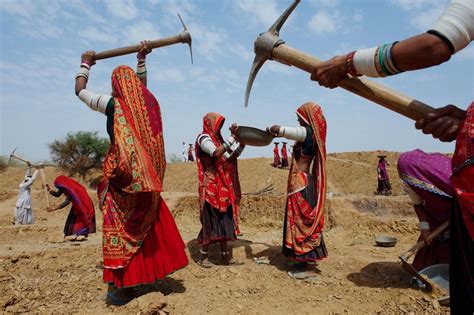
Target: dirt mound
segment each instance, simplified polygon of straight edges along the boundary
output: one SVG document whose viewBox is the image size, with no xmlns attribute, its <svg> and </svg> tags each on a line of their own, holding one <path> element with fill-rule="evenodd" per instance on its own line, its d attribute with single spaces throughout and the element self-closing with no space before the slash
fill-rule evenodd
<svg viewBox="0 0 474 315">
<path fill-rule="evenodd" d="M 0 299 L 0 312 L 63 313 L 92 312 L 96 313 L 183 314 L 258 314 L 319 313 L 443 313 L 449 311 L 430 296 L 410 288 L 410 276 L 405 273 L 397 262 L 399 254 L 414 244 L 419 234 L 413 211 L 407 196 L 402 195 L 396 175 L 395 162 L 399 153 L 385 152 L 391 165 L 388 169 L 394 188 L 394 197 L 373 196 L 377 184 L 376 169 L 378 152 L 331 153 L 328 158 L 328 191 L 333 193 L 327 198 L 324 237 L 330 255 L 319 264 L 320 276 L 310 281 L 296 281 L 288 277 L 287 272 L 292 268 L 281 254 L 282 230 L 286 197 L 287 171 L 270 167 L 271 159 L 242 159 L 239 164 L 242 192 L 256 192 L 272 183 L 274 188 L 269 194 L 260 196 L 244 195 L 241 202 L 240 221 L 243 236 L 231 244 L 233 255 L 244 264 L 237 267 L 216 266 L 210 269 L 202 269 L 193 261 L 199 258 L 199 245 L 195 239 L 200 229 L 197 190 L 197 169 L 195 163 L 170 163 L 166 172 L 163 197 L 173 214 L 184 241 L 190 261 L 188 266 L 151 286 L 139 288 L 138 297 L 123 307 L 107 307 L 103 301 L 108 286 L 102 282 L 101 257 L 101 228 L 102 216 L 97 206 L 97 196 L 94 190 L 88 190 L 96 205 L 98 233 L 91 235 L 86 242 L 64 242 L 62 231 L 69 209 L 50 213 L 45 211 L 45 201 L 40 179 L 36 181 L 31 192 L 36 221 L 32 226 L 12 226 L 12 211 L 16 201 L 17 187 L 25 175 L 22 167 L 7 168 L 0 181 Z M 395 236 L 399 240 L 394 248 L 375 247 L 374 239 L 378 235 Z M 50 184 L 61 171 L 46 167 L 46 178 Z M 220 255 L 217 245 L 210 248 L 210 257 L 213 262 L 219 263 Z M 86 179 L 87 184 L 100 178 L 100 172 L 95 172 Z M 51 198 L 53 206 L 59 204 L 63 198 Z M 265 263 L 256 264 L 255 258 L 261 258 Z"/>
</svg>

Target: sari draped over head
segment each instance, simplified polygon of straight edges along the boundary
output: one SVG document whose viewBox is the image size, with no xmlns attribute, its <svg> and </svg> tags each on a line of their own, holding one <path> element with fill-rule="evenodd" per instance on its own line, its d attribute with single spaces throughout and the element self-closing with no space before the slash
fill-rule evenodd
<svg viewBox="0 0 474 315">
<path fill-rule="evenodd" d="M 311 207 L 308 202 L 304 199 L 301 193 L 308 185 L 309 176 L 299 169 L 295 159 L 295 155 L 292 156 L 289 174 L 288 183 L 287 214 L 285 246 L 292 249 L 298 256 L 307 253 L 321 244 L 321 234 L 324 224 L 324 215 L 323 210 L 325 201 L 326 185 L 326 122 L 321 109 L 318 105 L 309 102 L 304 104 L 298 108 L 297 114 L 313 131 L 315 150 L 313 151 L 318 153 L 313 162 L 313 166 L 311 172 L 312 178 L 316 192 L 316 203 L 315 207 Z"/>
<path fill-rule="evenodd" d="M 234 181 L 238 181 L 237 164 L 231 161 L 226 161 L 223 156 L 217 159 L 210 157 L 213 161 L 213 166 L 204 170 L 203 158 L 200 152 L 200 145 L 196 140 L 195 150 L 198 169 L 199 189 L 200 211 L 202 211 L 206 202 L 212 207 L 223 213 L 227 212 L 229 206 L 233 206 L 234 218 L 234 222 L 236 222 L 237 209 L 236 202 L 236 188 L 240 199 L 240 185 L 234 188 Z M 205 115 L 203 119 L 203 132 L 199 134 L 198 139 L 202 135 L 208 135 L 216 147 L 222 146 L 223 140 L 220 131 L 225 119 L 222 115 L 213 112 Z"/>
<path fill-rule="evenodd" d="M 467 108 L 466 117 L 460 127 L 456 141 L 456 146 L 454 155 L 452 159 L 452 164 L 453 174 L 451 180 L 461 211 L 462 216 L 467 230 L 472 240 L 474 240 L 474 102 Z"/>
<path fill-rule="evenodd" d="M 389 178 L 388 173 L 386 169 L 386 163 L 385 159 L 380 159 L 378 164 L 377 169 L 379 170 L 380 174 L 380 179 L 383 180 L 387 180 Z"/>
<path fill-rule="evenodd" d="M 56 188 L 65 192 L 70 198 L 72 205 L 71 210 L 75 218 L 73 224 L 67 228 L 71 229 L 65 232 L 66 236 L 75 234 L 76 235 L 81 235 L 96 232 L 95 212 L 93 203 L 85 188 L 79 183 L 73 179 L 64 175 L 60 175 L 55 179 L 54 184 Z"/>
<path fill-rule="evenodd" d="M 126 66 L 119 66 L 112 72 L 112 85 L 117 95 L 114 99 L 114 123 L 113 131 L 114 137 L 104 162 L 104 180 L 99 187 L 99 197 L 102 202 L 101 207 L 104 215 L 103 232 L 103 243 L 104 267 L 113 269 L 125 267 L 133 256 L 141 247 L 146 236 L 157 216 L 161 196 L 162 186 L 166 165 L 160 107 L 156 99 L 139 79 L 131 68 Z"/>
<path fill-rule="evenodd" d="M 416 193 L 420 196 L 424 203 L 424 208 L 428 215 L 428 221 L 432 230 L 447 220 L 453 205 L 454 190 L 450 181 L 451 171 L 451 159 L 443 154 L 437 153 L 428 154 L 418 149 L 403 153 L 399 157 L 397 164 L 400 179 Z"/>
</svg>

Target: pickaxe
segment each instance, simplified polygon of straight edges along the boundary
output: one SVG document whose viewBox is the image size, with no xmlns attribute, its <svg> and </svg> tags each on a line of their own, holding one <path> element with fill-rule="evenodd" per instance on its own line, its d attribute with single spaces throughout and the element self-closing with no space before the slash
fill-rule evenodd
<svg viewBox="0 0 474 315">
<path fill-rule="evenodd" d="M 178 16 L 184 29 L 182 32 L 177 35 L 155 40 L 147 41 L 147 47 L 151 49 L 156 48 L 172 45 L 179 43 L 183 43 L 188 44 L 190 51 L 191 59 L 191 63 L 193 63 L 192 46 L 192 40 L 191 36 L 180 15 L 178 13 Z M 94 60 L 98 60 L 110 58 L 120 56 L 137 52 L 140 50 L 141 45 L 137 43 L 137 45 L 118 48 L 101 52 L 95 54 Z"/>
<path fill-rule="evenodd" d="M 432 291 L 432 284 L 424 278 L 416 271 L 412 265 L 408 263 L 408 259 L 420 249 L 424 247 L 426 244 L 424 240 L 421 240 L 418 242 L 408 250 L 399 256 L 400 262 L 404 270 L 419 280 L 424 284 L 427 291 Z M 428 239 L 430 241 L 447 229 L 449 225 L 449 221 L 446 221 L 435 229 L 429 234 Z"/>
<path fill-rule="evenodd" d="M 315 67 L 322 61 L 307 54 L 285 45 L 283 40 L 279 38 L 279 32 L 286 20 L 296 7 L 301 0 L 295 0 L 283 13 L 265 33 L 261 33 L 255 41 L 254 46 L 255 58 L 248 79 L 245 97 L 245 107 L 247 107 L 250 92 L 252 85 L 259 70 L 263 65 L 266 60 L 274 60 L 287 65 L 294 66 L 307 72 L 312 73 Z M 430 106 L 377 83 L 364 78 L 353 78 L 349 77 L 340 82 L 339 86 L 349 91 L 374 102 L 411 119 L 416 120 L 424 117 L 435 109 Z"/>
<path fill-rule="evenodd" d="M 41 164 L 35 165 L 33 164 L 29 161 L 15 154 L 15 150 L 16 151 L 18 147 L 16 147 L 12 152 L 10 155 L 8 163 L 10 163 L 13 158 L 14 158 L 21 161 L 38 169 L 42 180 L 42 183 L 45 195 L 46 203 L 48 208 L 50 207 L 49 194 L 46 184 L 46 180 L 44 172 L 44 167 L 47 166 L 55 166 L 53 165 L 47 165 Z"/>
</svg>

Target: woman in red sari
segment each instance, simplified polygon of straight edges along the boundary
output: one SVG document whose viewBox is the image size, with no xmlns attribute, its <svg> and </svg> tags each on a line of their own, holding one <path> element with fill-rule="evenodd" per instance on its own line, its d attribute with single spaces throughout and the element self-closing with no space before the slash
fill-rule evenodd
<svg viewBox="0 0 474 315">
<path fill-rule="evenodd" d="M 96 94 L 85 89 L 90 67 L 94 62 L 94 52 L 87 52 L 82 55 L 83 64 L 76 78 L 76 94 L 91 108 L 107 115 L 107 129 L 111 139 L 111 144 L 104 162 L 104 176 L 98 190 L 100 206 L 104 216 L 103 229 L 104 281 L 109 284 L 107 299 L 109 304 L 123 304 L 135 297 L 133 287 L 142 284 L 150 284 L 186 266 L 188 261 L 185 251 L 185 245 L 165 202 L 161 196 L 163 179 L 166 167 L 160 106 L 146 86 L 145 56 L 149 51 L 144 43 L 138 57 L 137 73 L 127 66 L 119 66 L 112 73 L 112 96 Z"/>
<path fill-rule="evenodd" d="M 280 157 L 279 150 L 278 146 L 279 142 L 274 142 L 275 145 L 273 151 L 274 156 L 274 160 L 272 164 L 273 167 L 279 167 L 281 166 L 281 162 Z"/>
<path fill-rule="evenodd" d="M 226 118 L 217 113 L 207 113 L 203 119 L 203 132 L 198 135 L 195 147 L 199 181 L 200 219 L 202 226 L 197 239 L 202 247 L 200 251 L 201 257 L 199 264 L 205 268 L 214 267 L 213 263 L 209 261 L 208 252 L 210 244 L 219 243 L 221 254 L 221 264 L 228 265 L 240 264 L 233 257 L 227 246 L 228 241 L 236 240 L 239 233 L 238 222 L 238 208 L 241 196 L 238 175 L 237 160 L 245 146 L 239 144 L 236 149 L 231 149 L 236 143 L 236 137 L 230 136 L 225 142 L 220 132 Z M 237 125 L 231 126 L 231 132 L 235 132 Z"/>
<path fill-rule="evenodd" d="M 89 233 L 96 233 L 96 225 L 94 205 L 86 190 L 83 186 L 73 179 L 64 175 L 60 175 L 54 180 L 54 186 L 58 189 L 54 192 L 47 183 L 46 186 L 50 194 L 56 197 L 60 197 L 61 195 L 65 195 L 66 199 L 59 205 L 56 208 L 48 209 L 49 212 L 61 209 L 72 203 L 72 206 L 66 221 L 64 229 L 64 236 L 69 238 L 71 240 L 82 240 L 86 239 Z"/>
<path fill-rule="evenodd" d="M 284 127 L 275 125 L 266 129 L 274 135 L 296 141 L 293 151 L 289 174 L 287 191 L 288 195 L 286 207 L 283 235 L 283 246 L 282 251 L 284 255 L 297 262 L 296 270 L 288 273 L 290 277 L 297 279 L 304 279 L 316 276 L 317 270 L 314 270 L 317 261 L 327 257 L 327 251 L 323 236 L 324 216 L 323 211 L 325 199 L 326 175 L 326 149 L 325 145 L 326 135 L 326 122 L 320 107 L 314 103 L 308 102 L 299 107 L 296 113 L 301 127 Z"/>
</svg>

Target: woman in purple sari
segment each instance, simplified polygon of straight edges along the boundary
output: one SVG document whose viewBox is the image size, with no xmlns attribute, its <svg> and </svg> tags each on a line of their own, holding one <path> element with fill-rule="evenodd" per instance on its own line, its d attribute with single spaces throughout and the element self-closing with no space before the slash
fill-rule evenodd
<svg viewBox="0 0 474 315">
<path fill-rule="evenodd" d="M 378 180 L 378 186 L 376 194 L 381 195 L 391 195 L 391 186 L 387 170 L 386 169 L 387 164 L 388 166 L 388 161 L 384 160 L 386 156 L 380 154 L 377 168 Z"/>
<path fill-rule="evenodd" d="M 438 236 L 430 242 L 426 241 L 429 233 L 448 220 L 449 216 L 454 204 L 453 196 L 454 192 L 450 181 L 451 171 L 451 159 L 448 157 L 439 153 L 428 154 L 418 149 L 412 151 L 406 152 L 400 155 L 397 166 L 400 177 L 404 184 L 404 188 L 414 203 L 414 209 L 419 219 L 420 235 L 420 240 L 424 239 L 427 245 L 418 251 L 413 262 L 413 267 L 418 271 L 430 265 L 445 263 L 449 263 L 449 234 L 448 230 Z"/>
</svg>

